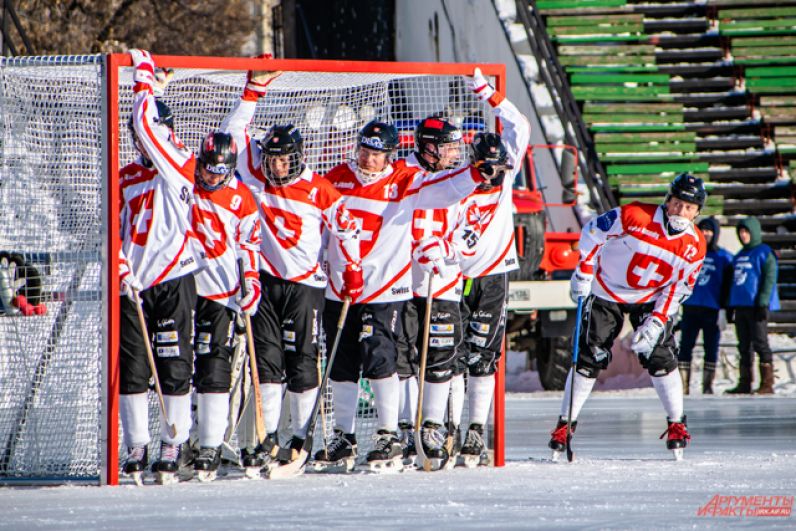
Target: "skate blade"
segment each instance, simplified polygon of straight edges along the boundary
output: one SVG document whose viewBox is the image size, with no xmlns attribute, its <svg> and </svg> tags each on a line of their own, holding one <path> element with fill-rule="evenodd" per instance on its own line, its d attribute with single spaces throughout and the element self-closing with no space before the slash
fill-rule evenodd
<svg viewBox="0 0 796 531">
<path fill-rule="evenodd" d="M 410 468 L 415 466 L 417 463 L 417 455 L 409 455 L 411 456 L 404 457 L 402 460 L 404 467 Z"/>
<path fill-rule="evenodd" d="M 422 469 L 427 472 L 433 472 L 445 469 L 447 464 L 450 460 L 446 457 L 440 458 L 432 458 L 426 457 L 423 461 L 422 465 Z"/>
<path fill-rule="evenodd" d="M 129 474 L 129 475 L 133 481 L 134 481 L 135 485 L 140 487 L 144 485 L 143 471 L 136 471 L 138 472 L 133 472 Z"/>
<path fill-rule="evenodd" d="M 279 464 L 268 471 L 267 478 L 270 479 L 287 479 L 299 476 L 304 472 L 308 454 L 306 451 L 302 450 L 297 458 L 289 463 Z"/>
<path fill-rule="evenodd" d="M 195 473 L 197 480 L 203 483 L 207 482 L 211 482 L 215 480 L 217 476 L 217 471 L 213 470 L 214 471 L 198 470 Z"/>
<path fill-rule="evenodd" d="M 258 480 L 262 479 L 261 471 L 261 467 L 258 466 L 254 467 L 244 467 L 244 478 L 251 480 Z"/>
<path fill-rule="evenodd" d="M 469 455 L 460 455 L 460 461 L 465 468 L 475 468 L 479 466 L 481 462 L 481 456 Z"/>
<path fill-rule="evenodd" d="M 179 483 L 179 479 L 175 473 L 169 472 L 157 472 L 156 474 L 155 483 L 159 485 L 171 485 Z"/>
<path fill-rule="evenodd" d="M 355 458 L 351 457 L 335 462 L 317 461 L 313 461 L 307 464 L 305 468 L 305 472 L 324 474 L 346 474 L 354 471 L 356 464 Z"/>
<path fill-rule="evenodd" d="M 684 449 L 682 448 L 677 448 L 672 450 L 672 451 L 675 461 L 682 461 L 684 457 Z"/>
<path fill-rule="evenodd" d="M 367 473 L 380 474 L 396 474 L 402 472 L 403 470 L 402 456 L 397 456 L 389 460 L 368 462 L 362 464 L 356 467 L 356 470 Z"/>
</svg>

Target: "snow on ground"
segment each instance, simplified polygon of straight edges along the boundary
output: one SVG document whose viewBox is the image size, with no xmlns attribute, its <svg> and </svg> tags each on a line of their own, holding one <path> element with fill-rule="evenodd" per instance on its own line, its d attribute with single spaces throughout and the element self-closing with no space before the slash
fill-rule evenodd
<svg viewBox="0 0 796 531">
<path fill-rule="evenodd" d="M 699 517 L 696 512 L 715 496 L 796 496 L 796 406 L 790 397 L 687 397 L 686 409 L 693 440 L 682 463 L 674 462 L 658 437 L 665 428 L 665 416 L 652 388 L 595 394 L 585 406 L 574 441 L 575 463 L 549 463 L 546 444 L 560 406 L 561 393 L 510 394 L 507 398 L 507 466 L 503 468 L 460 469 L 435 473 L 411 472 L 389 476 L 359 475 L 309 475 L 279 482 L 220 479 L 211 484 L 187 483 L 166 487 L 157 486 L 14 488 L 0 488 L 1 529 L 216 529 L 423 528 L 512 529 L 529 528 L 662 529 L 747 527 L 794 529 L 796 517 Z"/>
</svg>

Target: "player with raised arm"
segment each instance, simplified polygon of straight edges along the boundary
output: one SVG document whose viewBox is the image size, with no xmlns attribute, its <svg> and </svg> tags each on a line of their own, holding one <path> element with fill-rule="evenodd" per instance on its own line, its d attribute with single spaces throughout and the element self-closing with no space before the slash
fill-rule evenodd
<svg viewBox="0 0 796 531">
<path fill-rule="evenodd" d="M 191 421 L 191 404 L 190 391 L 193 360 L 193 312 L 196 302 L 196 288 L 193 274 L 199 267 L 198 244 L 192 236 L 191 221 L 196 157 L 174 135 L 173 117 L 167 106 L 153 97 L 155 65 L 149 53 L 133 49 L 130 53 L 135 67 L 133 109 L 129 124 L 132 141 L 140 157 L 120 170 L 121 286 L 120 327 L 120 414 L 128 456 L 122 471 L 140 481 L 148 460 L 147 446 L 149 441 L 147 394 L 151 373 L 147 360 L 145 339 L 138 321 L 133 292 L 139 289 L 148 331 L 154 339 L 155 362 L 168 418 L 162 419 L 160 460 L 153 466 L 160 482 L 171 482 L 179 468 L 188 473 L 190 452 L 187 443 Z M 176 434 L 169 434 L 168 425 L 176 426 Z"/>
<path fill-rule="evenodd" d="M 397 436 L 399 410 L 399 379 L 396 371 L 397 351 L 396 343 L 401 332 L 401 315 L 405 301 L 411 298 L 411 242 L 410 229 L 415 209 L 444 208 L 466 197 L 484 178 L 479 172 L 466 167 L 433 175 L 407 166 L 402 162 L 392 163 L 391 158 L 398 144 L 397 130 L 390 124 L 375 120 L 363 126 L 359 133 L 354 160 L 334 167 L 325 177 L 345 195 L 349 210 L 361 225 L 360 248 L 365 286 L 363 296 L 352 306 L 341 337 L 340 346 L 331 374 L 336 425 L 334 436 L 326 448 L 316 453 L 315 459 L 323 466 L 334 466 L 344 461 L 347 469 L 356 455 L 355 421 L 360 374 L 369 380 L 374 393 L 378 419 L 375 447 L 366 457 L 366 469 L 377 471 L 402 467 L 402 449 Z M 334 326 L 345 296 L 341 289 L 346 258 L 337 245 L 328 249 L 330 274 L 324 323 L 328 337 L 334 337 Z"/>
<path fill-rule="evenodd" d="M 243 465 L 250 468 L 264 466 L 269 469 L 296 458 L 303 444 L 319 385 L 318 370 L 320 319 L 323 314 L 327 276 L 321 265 L 324 241 L 331 235 L 329 244 L 340 252 L 342 282 L 341 295 L 355 300 L 362 291 L 362 279 L 359 261 L 358 229 L 347 209 L 339 192 L 325 179 L 311 170 L 305 163 L 303 141 L 298 129 L 291 125 L 274 125 L 262 140 L 251 139 L 245 130 L 253 119 L 258 99 L 266 97 L 267 87 L 280 74 L 276 72 L 249 72 L 247 83 L 241 98 L 220 127 L 233 135 L 241 148 L 237 166 L 243 181 L 255 194 L 263 223 L 260 273 L 262 296 L 253 323 L 254 341 L 263 402 L 263 414 L 267 436 L 266 441 L 254 449 L 243 449 Z M 285 380 L 290 404 L 292 436 L 289 447 L 279 453 L 277 431 L 282 405 L 282 384 Z"/>
<path fill-rule="evenodd" d="M 486 463 L 486 446 L 483 435 L 494 392 L 495 371 L 504 345 L 509 272 L 518 268 L 514 236 L 512 186 L 515 176 L 520 170 L 530 137 L 530 122 L 513 104 L 491 86 L 477 67 L 473 77 L 467 77 L 467 83 L 480 100 L 489 103 L 503 127 L 501 134 L 483 133 L 476 135 L 471 146 L 471 163 L 495 176 L 490 182 L 482 184 L 463 203 L 465 221 L 457 230 L 453 241 L 463 247 L 461 269 L 466 279 L 461 307 L 465 338 L 462 344 L 461 362 L 452 383 L 452 412 L 448 431 L 455 436 L 454 447 L 459 445 L 458 433 L 464 399 L 463 373 L 468 373 L 469 426 L 460 453 L 466 467 Z"/>
<path fill-rule="evenodd" d="M 460 266 L 462 246 L 453 241 L 453 234 L 464 221 L 462 203 L 458 202 L 443 209 L 415 210 L 412 222 L 413 256 L 412 267 L 412 283 L 413 299 L 406 304 L 418 325 L 413 337 L 417 343 L 416 350 L 421 351 L 429 280 L 433 272 L 434 278 L 431 317 L 422 409 L 423 424 L 420 432 L 425 457 L 430 461 L 430 470 L 437 470 L 448 462 L 450 449 L 444 446 L 446 438 L 441 429 L 445 418 L 451 379 L 454 373 L 458 349 L 463 338 L 460 307 L 463 279 Z M 463 154 L 460 146 L 461 131 L 443 118 L 429 118 L 420 122 L 415 131 L 415 152 L 405 159 L 405 166 L 431 172 L 436 172 L 460 166 Z"/>
<path fill-rule="evenodd" d="M 221 449 L 229 413 L 229 388 L 235 315 L 237 311 L 252 315 L 257 311 L 261 290 L 258 270 L 260 243 L 260 220 L 256 201 L 247 187 L 235 177 L 238 149 L 231 135 L 213 130 L 205 137 L 200 147 L 197 168 L 193 220 L 194 232 L 203 245 L 207 267 L 195 273 L 198 296 L 195 318 L 195 366 L 194 383 L 197 393 L 199 437 L 199 452 L 193 464 L 200 482 L 214 480 L 221 461 Z M 238 262 L 243 264 L 244 278 L 239 278 Z M 241 289 L 242 283 L 246 284 L 246 290 Z"/>
<path fill-rule="evenodd" d="M 555 460 L 567 446 L 567 420 L 571 412 L 571 432 L 575 430 L 577 416 L 589 395 L 600 371 L 608 367 L 611 360 L 611 349 L 622 328 L 626 314 L 634 330 L 631 347 L 647 371 L 667 414 L 666 446 L 679 459 L 690 438 L 683 409 L 683 386 L 678 371 L 677 343 L 672 333 L 673 317 L 677 315 L 682 301 L 691 294 L 706 253 L 705 237 L 692 225 L 707 197 L 702 180 L 689 174 L 681 174 L 675 178 L 662 205 L 634 202 L 608 211 L 584 225 L 580 240 L 580 261 L 571 279 L 571 297 L 584 299 L 578 361 L 567 381 L 560 417 L 549 444 Z"/>
</svg>

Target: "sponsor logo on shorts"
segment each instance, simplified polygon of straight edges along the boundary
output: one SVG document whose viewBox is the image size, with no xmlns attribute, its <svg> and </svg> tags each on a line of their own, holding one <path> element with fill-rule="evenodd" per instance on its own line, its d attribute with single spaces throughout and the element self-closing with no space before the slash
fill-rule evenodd
<svg viewBox="0 0 796 531">
<path fill-rule="evenodd" d="M 295 331 L 287 330 L 283 330 L 283 332 L 282 336 L 284 341 L 291 342 L 295 342 L 296 340 L 296 336 Z"/>
<path fill-rule="evenodd" d="M 197 340 L 196 338 L 197 343 L 203 343 L 208 344 L 210 343 L 212 338 L 212 334 L 208 332 L 201 332 L 197 334 Z"/>
<path fill-rule="evenodd" d="M 373 336 L 373 326 L 371 325 L 363 325 L 363 327 L 359 337 L 360 342 L 367 338 L 368 338 Z"/>
<path fill-rule="evenodd" d="M 178 340 L 178 335 L 176 331 L 166 331 L 162 332 L 157 332 L 156 337 L 157 343 L 176 343 Z"/>
<path fill-rule="evenodd" d="M 156 350 L 157 356 L 163 358 L 171 358 L 180 356 L 180 352 L 179 347 L 175 346 L 163 347 L 158 346 Z"/>
<path fill-rule="evenodd" d="M 292 344 L 287 344 L 283 347 L 285 351 L 296 352 L 296 346 Z"/>
<path fill-rule="evenodd" d="M 174 324 L 174 320 L 172 319 L 162 319 L 157 321 L 157 325 L 159 328 L 163 328 L 167 327 L 175 325 Z"/>
<path fill-rule="evenodd" d="M 481 323 L 472 321 L 470 324 L 470 328 L 474 331 L 479 334 L 489 334 L 491 326 L 487 323 Z"/>
<path fill-rule="evenodd" d="M 431 324 L 430 331 L 431 334 L 442 335 L 452 335 L 454 332 L 454 324 Z"/>
<path fill-rule="evenodd" d="M 468 342 L 473 344 L 479 347 L 486 348 L 487 338 L 478 336 L 472 336 L 472 335 L 467 338 Z"/>
<path fill-rule="evenodd" d="M 198 342 L 195 349 L 196 354 L 199 355 L 209 354 L 211 350 L 210 347 L 209 343 L 205 342 Z"/>
<path fill-rule="evenodd" d="M 454 347 L 454 338 L 450 337 L 431 337 L 429 340 L 429 346 L 433 348 L 437 348 Z"/>
</svg>

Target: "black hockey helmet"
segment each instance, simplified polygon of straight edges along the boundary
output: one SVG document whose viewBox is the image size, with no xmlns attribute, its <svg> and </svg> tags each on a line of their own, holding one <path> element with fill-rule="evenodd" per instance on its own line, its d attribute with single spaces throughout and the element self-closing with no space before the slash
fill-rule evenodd
<svg viewBox="0 0 796 531">
<path fill-rule="evenodd" d="M 419 123 L 415 130 L 415 148 L 418 161 L 427 171 L 438 171 L 458 166 L 463 156 L 463 136 L 461 130 L 445 118 L 432 116 L 426 118 Z M 459 144 L 460 158 L 449 163 L 443 168 L 437 167 L 440 158 L 440 147 L 446 144 Z M 423 155 L 428 155 L 432 158 L 433 162 L 428 161 Z"/>
<path fill-rule="evenodd" d="M 299 131 L 293 124 L 272 126 L 264 138 L 259 141 L 261 152 L 261 163 L 266 176 L 274 186 L 281 186 L 287 184 L 296 178 L 304 170 L 304 159 L 303 140 Z M 290 155 L 288 173 L 284 176 L 275 176 L 271 170 L 267 159 L 278 156 Z"/>
<path fill-rule="evenodd" d="M 682 173 L 675 178 L 671 183 L 669 191 L 666 196 L 665 201 L 666 203 L 671 197 L 675 197 L 681 200 L 698 205 L 701 211 L 707 198 L 707 193 L 704 186 L 703 180 L 688 173 Z"/>
<path fill-rule="evenodd" d="M 378 151 L 392 153 L 399 146 L 399 139 L 397 130 L 395 126 L 378 120 L 372 120 L 361 129 L 358 134 L 358 146 L 364 147 Z"/>
<path fill-rule="evenodd" d="M 208 172 L 217 175 L 225 175 L 225 178 L 216 185 L 209 185 L 200 177 L 199 182 L 202 187 L 210 191 L 216 190 L 224 186 L 228 183 L 234 172 L 237 161 L 237 147 L 233 138 L 230 134 L 217 131 L 214 131 L 207 134 L 201 144 L 198 159 L 200 165 Z"/>
</svg>

